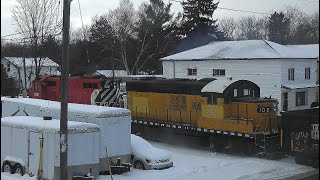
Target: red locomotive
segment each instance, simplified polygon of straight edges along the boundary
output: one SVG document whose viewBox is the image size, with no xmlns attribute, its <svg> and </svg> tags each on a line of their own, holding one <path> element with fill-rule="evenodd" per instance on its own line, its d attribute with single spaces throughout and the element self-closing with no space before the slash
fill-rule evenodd
<svg viewBox="0 0 320 180">
<path fill-rule="evenodd" d="M 68 102 L 71 103 L 88 104 L 92 104 L 106 106 L 120 106 L 120 85 L 121 79 L 117 79 L 107 78 L 105 76 L 91 75 L 86 75 L 84 76 L 72 76 L 68 77 Z M 39 99 L 51 100 L 56 101 L 60 101 L 61 87 L 61 76 L 53 76 L 43 75 L 38 77 L 32 82 L 32 86 L 29 90 L 29 97 Z"/>
</svg>

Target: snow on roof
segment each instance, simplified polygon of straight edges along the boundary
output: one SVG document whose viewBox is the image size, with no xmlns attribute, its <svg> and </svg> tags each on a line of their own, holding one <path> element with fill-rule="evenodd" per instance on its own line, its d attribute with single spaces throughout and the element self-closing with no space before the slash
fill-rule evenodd
<svg viewBox="0 0 320 180">
<path fill-rule="evenodd" d="M 319 50 L 314 48 L 319 45 L 306 46 L 297 50 L 298 47 L 287 46 L 264 40 L 245 40 L 241 41 L 219 41 L 213 42 L 207 45 L 196 48 L 182 52 L 169 56 L 159 59 L 162 60 L 199 60 L 222 59 L 271 59 L 294 58 L 318 58 Z M 314 53 L 313 51 L 318 51 Z"/>
<path fill-rule="evenodd" d="M 309 44 L 305 45 L 289 45 L 287 46 L 293 48 L 297 51 L 303 52 L 311 55 L 317 57 L 319 57 L 319 44 Z"/>
<path fill-rule="evenodd" d="M 224 79 L 218 79 L 220 80 L 215 80 L 209 83 L 205 86 L 202 88 L 201 92 L 210 92 L 223 93 L 223 92 L 228 86 L 234 82 L 235 81 Z"/>
<path fill-rule="evenodd" d="M 19 67 L 23 67 L 23 57 L 3 57 L 13 64 Z M 59 65 L 55 62 L 49 58 L 48 57 L 44 57 L 43 59 L 42 57 L 40 64 L 41 62 L 41 66 L 48 67 L 52 66 L 54 67 L 58 67 Z M 30 67 L 35 66 L 34 58 L 25 58 L 26 67 Z M 41 58 L 37 58 L 38 60 Z"/>
<path fill-rule="evenodd" d="M 81 114 L 83 115 L 92 117 L 93 116 L 99 118 L 122 116 L 127 116 L 131 115 L 131 112 L 127 109 L 123 108 L 109 107 L 104 106 L 88 105 L 82 104 L 68 103 L 68 109 L 69 113 L 74 114 Z M 56 101 L 52 101 L 39 99 L 27 98 L 13 98 L 1 97 L 1 101 L 6 101 L 32 105 L 39 106 L 39 108 L 46 109 L 52 109 L 59 110 L 61 106 L 61 103 Z"/>
<path fill-rule="evenodd" d="M 16 128 L 25 128 L 31 130 L 35 130 L 47 132 L 59 132 L 60 130 L 60 120 L 55 119 L 49 120 L 45 120 L 44 121 L 42 117 L 22 116 L 10 116 L 12 117 L 7 117 L 1 118 L 1 126 L 13 127 Z M 72 121 L 68 121 L 68 132 L 74 132 L 72 133 L 81 132 L 96 132 L 100 130 L 99 126 L 95 124 L 80 122 Z"/>
<path fill-rule="evenodd" d="M 107 77 L 113 77 L 113 73 L 112 70 L 97 70 L 97 73 L 103 75 Z M 127 72 L 124 70 L 114 70 L 115 76 L 116 77 L 123 77 L 127 76 Z"/>
<path fill-rule="evenodd" d="M 314 82 L 309 82 L 307 83 L 300 83 L 292 84 L 294 83 L 288 84 L 282 84 L 282 87 L 288 89 L 294 89 L 309 88 L 318 87 L 319 85 Z"/>
<path fill-rule="evenodd" d="M 164 76 L 162 75 L 128 75 L 126 71 L 124 70 L 115 70 L 115 77 L 129 77 L 134 78 L 151 77 L 156 77 L 161 78 Z M 93 74 L 105 75 L 104 76 L 108 77 L 112 77 L 113 75 L 113 74 L 112 70 L 97 70 L 97 72 Z"/>
</svg>

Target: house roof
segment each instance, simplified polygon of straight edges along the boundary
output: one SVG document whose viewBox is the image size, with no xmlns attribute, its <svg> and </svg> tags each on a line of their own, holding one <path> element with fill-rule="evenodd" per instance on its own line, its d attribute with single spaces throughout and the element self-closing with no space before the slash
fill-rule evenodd
<svg viewBox="0 0 320 180">
<path fill-rule="evenodd" d="M 113 71 L 111 70 L 97 70 L 96 73 L 93 74 L 98 75 L 103 75 L 107 77 L 112 77 L 113 75 Z M 116 77 L 123 77 L 127 76 L 127 74 L 125 70 L 114 70 L 115 76 Z"/>
<path fill-rule="evenodd" d="M 19 67 L 23 67 L 23 57 L 3 57 L 13 64 Z M 60 65 L 58 64 L 49 58 L 47 57 L 45 57 L 41 59 L 41 66 L 46 67 L 51 67 L 49 66 L 57 67 Z M 25 58 L 26 67 L 30 67 L 35 66 L 34 58 Z M 39 59 L 38 57 L 37 59 Z"/>
<path fill-rule="evenodd" d="M 162 60 L 199 60 L 222 59 L 265 59 L 302 58 L 319 58 L 319 44 L 309 45 L 286 46 L 269 41 L 263 40 L 244 40 L 242 41 L 216 41 L 204 46 L 199 47 L 159 59 Z"/>
<path fill-rule="evenodd" d="M 306 45 L 289 45 L 287 46 L 293 48 L 297 51 L 306 53 L 315 57 L 319 58 L 319 44 L 308 44 Z"/>
<path fill-rule="evenodd" d="M 312 88 L 317 87 L 320 85 L 314 82 L 306 82 L 304 83 L 286 83 L 282 84 L 282 88 L 289 89 L 295 89 L 308 88 Z"/>
</svg>

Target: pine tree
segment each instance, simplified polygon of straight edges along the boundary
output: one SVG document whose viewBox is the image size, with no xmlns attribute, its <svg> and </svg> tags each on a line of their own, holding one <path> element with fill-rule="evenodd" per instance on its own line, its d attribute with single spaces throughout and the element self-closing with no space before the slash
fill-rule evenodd
<svg viewBox="0 0 320 180">
<path fill-rule="evenodd" d="M 166 4 L 161 0 L 150 0 L 150 2 L 141 5 L 138 15 L 139 18 L 137 24 L 137 53 L 135 62 L 132 68 L 132 73 L 137 73 L 140 71 L 144 71 L 150 73 L 162 73 L 160 58 L 165 56 L 168 52 L 175 45 L 178 35 L 173 31 L 176 23 L 172 18 L 173 15 L 170 12 L 171 4 Z"/>
<path fill-rule="evenodd" d="M 280 44 L 287 44 L 288 42 L 288 37 L 290 29 L 290 20 L 287 18 L 285 16 L 281 11 L 280 13 L 274 12 L 269 19 L 268 26 L 268 32 L 269 40 Z"/>
<path fill-rule="evenodd" d="M 183 23 L 181 28 L 181 35 L 186 38 L 183 38 L 179 45 L 177 51 L 181 51 L 186 50 L 207 44 L 215 40 L 225 40 L 224 34 L 218 30 L 218 26 L 216 24 L 216 20 L 213 19 L 213 12 L 217 9 L 218 3 L 214 3 L 213 0 L 188 0 L 182 4 L 184 10 L 183 15 Z"/>
<path fill-rule="evenodd" d="M 12 78 L 9 77 L 5 68 L 2 63 L 1 66 L 1 95 L 6 96 L 15 96 L 19 94 L 18 86 L 17 85 L 16 81 Z"/>
</svg>

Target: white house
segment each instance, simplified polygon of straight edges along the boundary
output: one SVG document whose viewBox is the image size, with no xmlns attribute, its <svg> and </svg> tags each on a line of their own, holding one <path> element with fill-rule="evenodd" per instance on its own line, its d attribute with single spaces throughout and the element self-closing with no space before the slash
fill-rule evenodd
<svg viewBox="0 0 320 180">
<path fill-rule="evenodd" d="M 19 87 L 23 88 L 25 86 L 24 65 L 23 61 L 23 57 L 4 57 L 1 59 L 1 63 L 5 69 L 8 74 L 9 77 L 13 77 L 19 84 Z M 40 65 L 41 69 L 40 71 L 40 75 L 46 74 L 51 75 L 60 75 L 59 69 L 59 65 L 55 62 L 47 57 L 43 57 L 45 58 L 41 58 Z M 26 76 L 26 86 L 28 89 L 31 85 L 31 82 L 34 80 L 35 76 L 35 65 L 34 58 L 25 58 Z M 37 58 L 38 60 L 39 62 L 39 58 Z"/>
<path fill-rule="evenodd" d="M 169 56 L 165 57 L 161 59 L 163 67 L 163 78 L 187 78 L 191 79 L 214 78 L 221 80 L 226 86 L 231 83 L 240 80 L 246 80 L 256 83 L 260 88 L 260 96 L 277 98 L 279 102 L 279 110 L 281 111 L 310 108 L 312 102 L 317 101 L 318 92 L 317 77 L 317 62 L 319 55 L 319 44 L 311 45 L 285 46 L 273 42 L 262 40 L 246 40 L 244 41 L 227 41 L 213 42 L 207 45 L 196 48 Z"/>
</svg>

